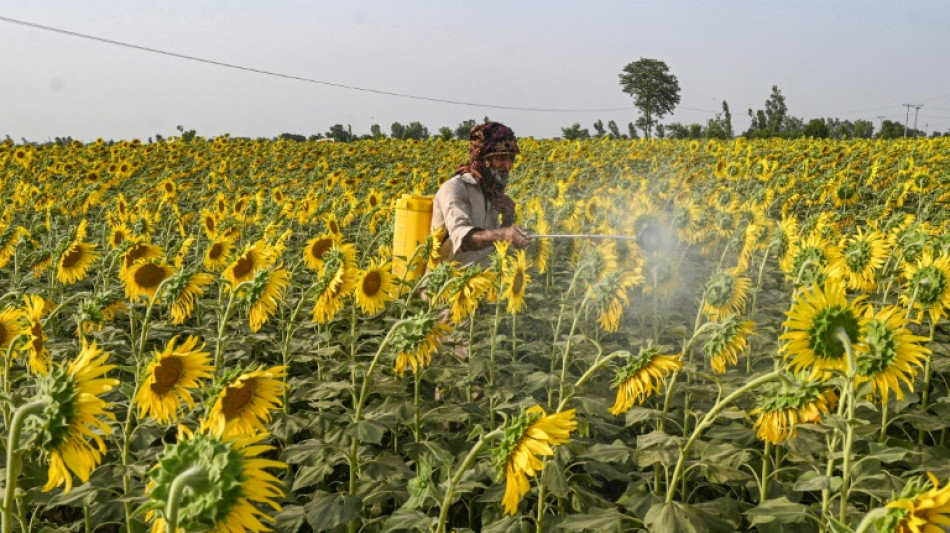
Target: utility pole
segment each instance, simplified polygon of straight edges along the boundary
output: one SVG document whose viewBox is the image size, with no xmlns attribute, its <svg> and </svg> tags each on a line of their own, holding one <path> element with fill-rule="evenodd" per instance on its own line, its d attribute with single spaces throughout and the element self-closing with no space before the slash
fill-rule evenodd
<svg viewBox="0 0 950 533">
<path fill-rule="evenodd" d="M 918 113 L 920 108 L 923 107 L 923 104 L 919 104 L 914 106 L 915 108 L 915 118 L 914 127 L 915 133 L 914 135 L 916 138 L 917 134 L 917 123 Z"/>
<path fill-rule="evenodd" d="M 884 116 L 877 116 L 877 117 L 879 120 L 879 131 L 882 132 L 883 130 L 883 119 L 886 117 Z"/>
<path fill-rule="evenodd" d="M 904 137 L 907 138 L 907 128 L 909 120 L 909 111 L 911 107 L 915 108 L 915 124 L 914 128 L 916 132 L 917 115 L 920 108 L 923 107 L 923 104 L 903 104 L 907 109 L 905 118 L 904 133 Z"/>
<path fill-rule="evenodd" d="M 909 111 L 910 107 L 914 104 L 901 104 L 907 108 L 907 109 L 905 117 L 905 122 L 904 126 L 903 137 L 906 138 L 907 136 L 907 127 L 909 119 Z"/>
</svg>

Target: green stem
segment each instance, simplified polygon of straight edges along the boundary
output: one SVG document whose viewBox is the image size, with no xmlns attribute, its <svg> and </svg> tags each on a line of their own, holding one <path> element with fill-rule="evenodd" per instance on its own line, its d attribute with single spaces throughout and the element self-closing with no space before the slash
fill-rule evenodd
<svg viewBox="0 0 950 533">
<path fill-rule="evenodd" d="M 363 408 L 368 393 L 372 375 L 381 358 L 382 354 L 392 338 L 394 332 L 404 324 L 410 322 L 409 318 L 398 321 L 392 326 L 380 345 L 367 371 L 364 375 L 361 390 L 356 402 L 353 422 L 354 426 L 360 422 L 362 416 Z M 357 487 L 358 456 L 360 440 L 354 435 L 351 439 L 349 459 L 349 494 L 355 495 Z M 349 532 L 355 532 L 358 527 L 359 517 L 350 520 L 348 526 Z"/>
<path fill-rule="evenodd" d="M 503 436 L 504 432 L 500 429 L 496 429 L 485 435 L 480 438 L 466 456 L 456 472 L 449 481 L 441 506 L 437 529 L 435 533 L 445 533 L 446 523 L 448 516 L 448 511 L 454 497 L 456 487 L 464 474 L 472 465 L 478 454 L 481 450 L 490 440 Z"/>
<path fill-rule="evenodd" d="M 780 378 L 780 371 L 776 371 L 761 376 L 747 383 L 716 403 L 695 428 L 681 451 L 666 493 L 666 503 L 673 501 L 676 486 L 682 475 L 686 458 L 695 442 L 703 431 L 714 422 L 720 411 L 742 395 L 760 385 Z"/>
<path fill-rule="evenodd" d="M 178 515 L 181 497 L 185 488 L 189 487 L 189 483 L 195 480 L 203 479 L 206 475 L 204 468 L 200 466 L 192 466 L 180 474 L 172 481 L 165 510 L 166 530 L 167 533 L 176 533 L 178 524 Z"/>
<path fill-rule="evenodd" d="M 931 357 L 927 357 L 925 361 L 924 372 L 924 380 L 921 395 L 921 412 L 925 414 L 929 407 L 929 392 L 932 374 L 931 365 Z M 928 340 L 928 345 L 932 344 L 935 334 L 935 321 L 931 319 Z M 922 444 L 923 442 L 925 431 L 921 428 L 918 432 L 918 443 Z"/>
<path fill-rule="evenodd" d="M 7 442 L 6 473 L 6 481 L 2 512 L 2 533 L 13 533 L 13 519 L 17 482 L 17 477 L 21 468 L 19 446 L 23 425 L 28 417 L 40 414 L 46 406 L 48 402 L 44 399 L 25 404 L 16 410 L 11 423 Z"/>
<path fill-rule="evenodd" d="M 847 383 L 845 391 L 847 404 L 847 424 L 843 451 L 842 482 L 840 494 L 839 520 L 843 523 L 847 523 L 847 506 L 850 492 L 851 460 L 854 433 L 853 424 L 855 417 L 856 399 L 855 380 L 857 372 L 857 367 L 852 343 L 845 330 L 839 327 L 835 333 L 837 339 L 844 346 L 847 357 Z"/>
<path fill-rule="evenodd" d="M 536 533 L 543 533 L 544 529 L 544 521 L 546 492 L 544 483 L 543 482 L 543 477 L 547 461 L 543 461 L 542 469 L 538 481 L 538 495 L 536 521 Z"/>
<path fill-rule="evenodd" d="M 223 313 L 219 320 L 217 335 L 216 340 L 214 363 L 215 373 L 218 373 L 223 367 L 224 334 L 233 306 L 237 292 L 241 289 L 243 285 L 251 283 L 252 282 L 244 282 L 233 288 L 230 292 L 229 298 Z"/>
<path fill-rule="evenodd" d="M 558 396 L 559 404 L 565 397 L 565 388 L 567 381 L 568 359 L 572 342 L 579 320 L 590 297 L 590 292 L 588 292 L 578 309 L 576 310 L 570 331 L 568 337 L 565 342 L 565 347 L 562 355 L 561 370 Z"/>
<path fill-rule="evenodd" d="M 770 461 L 770 453 L 771 443 L 767 439 L 764 444 L 764 448 L 762 458 L 762 465 L 760 483 L 760 496 L 759 500 L 760 504 L 767 500 L 768 484 Z"/>
</svg>

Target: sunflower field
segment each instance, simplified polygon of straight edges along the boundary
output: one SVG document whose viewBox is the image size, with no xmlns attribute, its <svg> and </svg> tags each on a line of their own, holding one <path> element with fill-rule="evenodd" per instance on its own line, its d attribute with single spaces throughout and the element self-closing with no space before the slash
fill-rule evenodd
<svg viewBox="0 0 950 533">
<path fill-rule="evenodd" d="M 950 525 L 950 334 L 950 236 L 945 230 L 950 192 L 950 139 L 863 140 L 573 141 L 523 139 L 508 191 L 518 205 L 518 223 L 536 234 L 583 234 L 588 238 L 536 238 L 525 250 L 496 246 L 489 266 L 467 266 L 437 261 L 438 228 L 409 257 L 393 256 L 394 206 L 404 195 L 432 195 L 467 157 L 466 142 L 376 140 L 347 143 L 252 140 L 225 137 L 38 145 L 0 144 L 0 280 L 0 410 L 4 436 L 3 533 L 15 531 L 317 531 L 388 532 L 392 531 L 937 532 Z M 420 277 L 406 272 L 405 263 L 426 268 Z"/>
</svg>

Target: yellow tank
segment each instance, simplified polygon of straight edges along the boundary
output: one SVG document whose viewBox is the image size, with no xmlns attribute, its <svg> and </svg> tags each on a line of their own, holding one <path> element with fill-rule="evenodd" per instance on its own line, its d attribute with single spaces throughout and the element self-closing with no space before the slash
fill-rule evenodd
<svg viewBox="0 0 950 533">
<path fill-rule="evenodd" d="M 430 232 L 430 227 L 432 216 L 433 197 L 405 194 L 396 202 L 392 253 L 393 257 L 392 266 L 393 275 L 400 279 L 412 280 L 424 274 L 426 263 L 424 258 L 417 258 L 413 260 L 413 266 L 410 270 L 407 265 L 407 260 L 412 257 L 419 245 L 423 243 Z"/>
</svg>

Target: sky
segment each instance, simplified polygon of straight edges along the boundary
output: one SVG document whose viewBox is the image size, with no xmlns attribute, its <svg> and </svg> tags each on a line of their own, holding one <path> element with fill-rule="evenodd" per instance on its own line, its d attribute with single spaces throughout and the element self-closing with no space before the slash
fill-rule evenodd
<svg viewBox="0 0 950 533">
<path fill-rule="evenodd" d="M 806 120 L 827 117 L 905 122 L 909 104 L 917 105 L 917 127 L 928 132 L 950 130 L 950 70 L 940 64 L 950 50 L 950 3 L 944 0 L 782 1 L 492 1 L 271 1 L 7 0 L 0 5 L 0 16 L 104 39 L 282 75 L 269 75 L 124 47 L 0 20 L 0 137 L 39 142 L 67 136 L 84 141 L 178 135 L 178 125 L 208 137 L 224 134 L 249 137 L 325 133 L 334 124 L 350 125 L 355 134 L 368 133 L 375 123 L 387 134 L 392 123 L 422 122 L 434 135 L 443 125 L 454 129 L 465 120 L 488 118 L 509 124 L 519 136 L 555 137 L 575 122 L 592 131 L 594 121 L 616 121 L 622 131 L 639 116 L 630 96 L 622 92 L 618 78 L 624 66 L 643 57 L 663 60 L 679 81 L 681 101 L 675 112 L 660 122 L 706 123 L 728 102 L 737 134 L 749 127 L 748 109 L 763 109 L 774 84 L 785 96 L 789 114 Z M 397 93 L 419 98 L 398 97 L 370 91 Z M 479 104 L 458 105 L 425 98 Z M 909 108 L 909 123 L 913 127 L 915 108 Z M 555 110 L 541 112 L 498 107 Z"/>
</svg>

